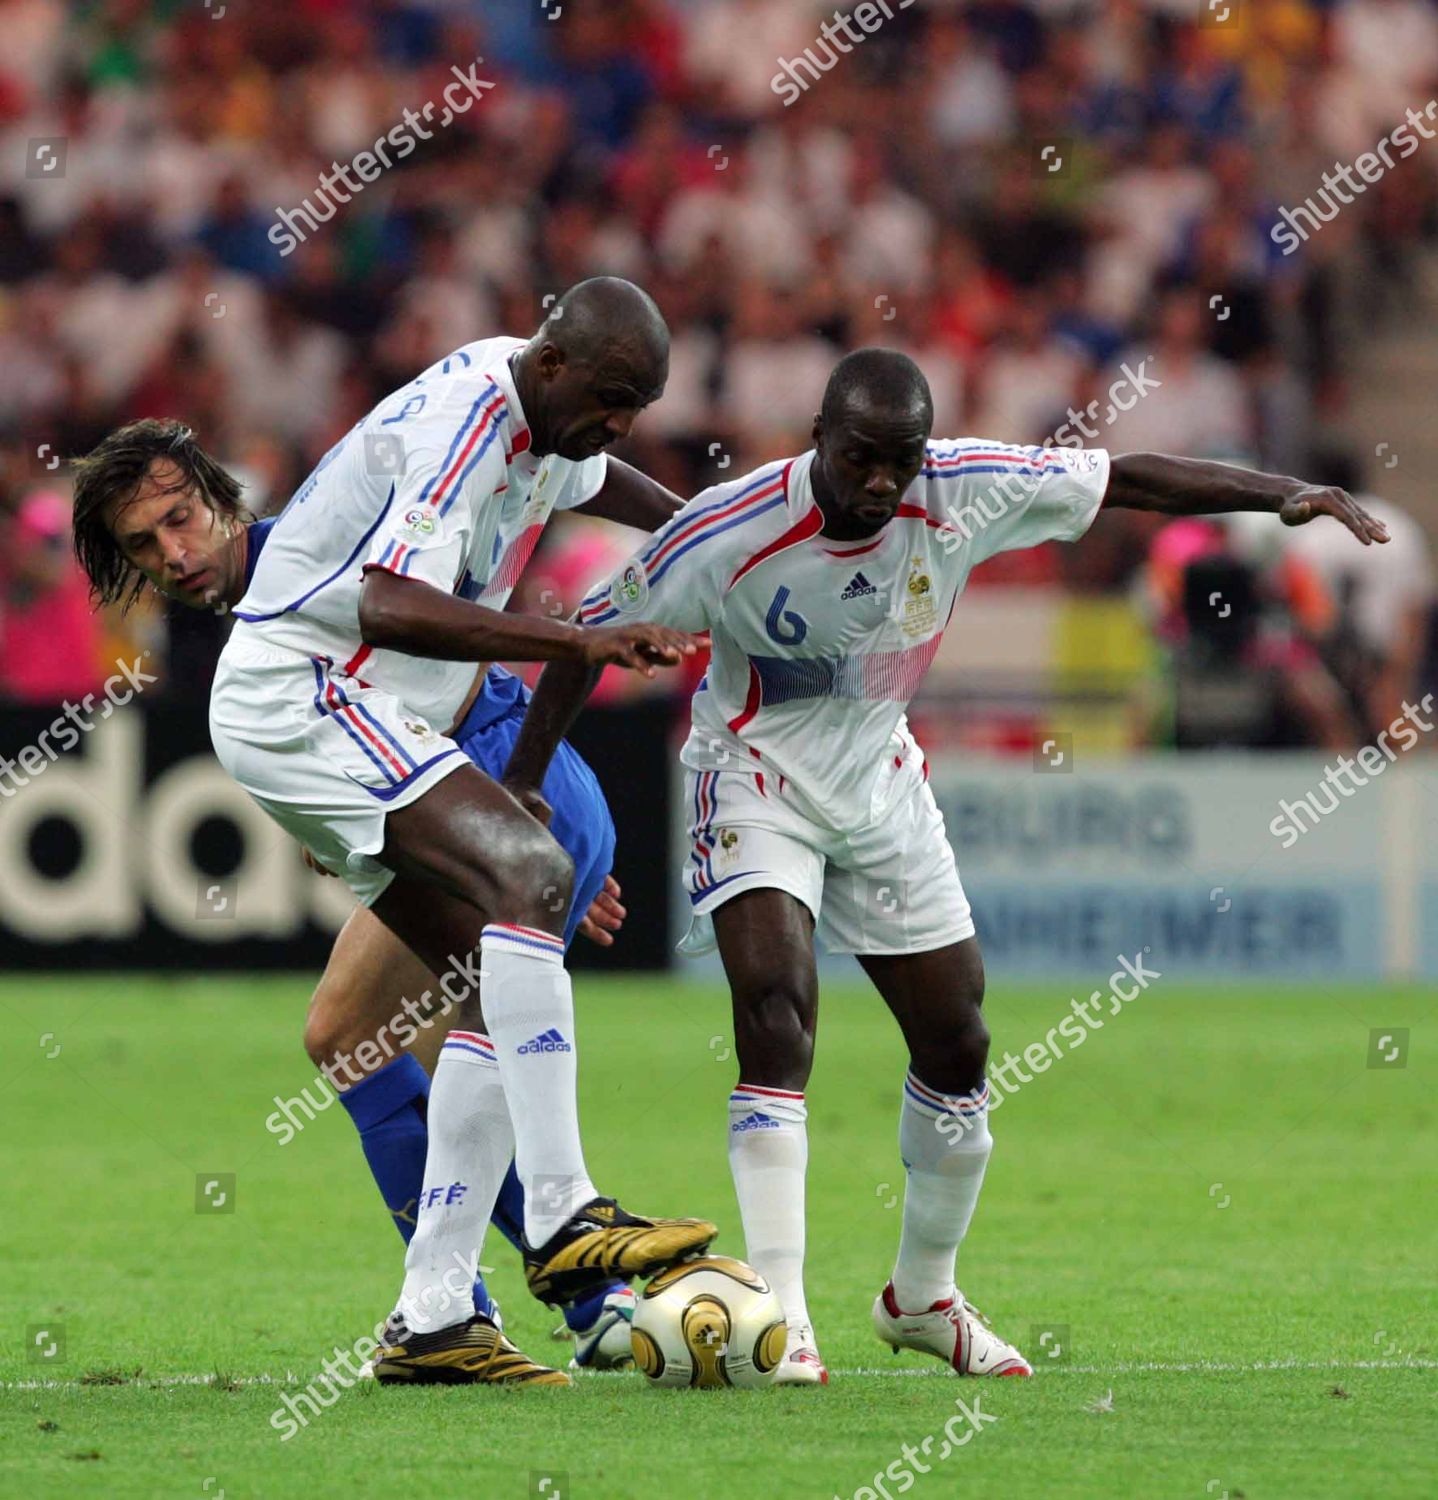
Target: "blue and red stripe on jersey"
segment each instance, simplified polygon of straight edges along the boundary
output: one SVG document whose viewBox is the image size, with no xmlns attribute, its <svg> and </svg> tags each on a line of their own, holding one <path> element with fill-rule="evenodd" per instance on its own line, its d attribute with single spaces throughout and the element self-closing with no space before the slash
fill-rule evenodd
<svg viewBox="0 0 1438 1500">
<path fill-rule="evenodd" d="M 508 402 L 498 384 L 492 381 L 475 399 L 452 440 L 443 462 L 426 483 L 418 498 L 417 504 L 433 504 L 442 515 L 448 510 L 464 481 L 495 439 L 509 416 Z"/>
<path fill-rule="evenodd" d="M 927 452 L 925 463 L 920 472 L 922 477 L 967 477 L 971 475 L 1027 472 L 1033 474 L 1066 472 L 1066 468 L 1060 456 L 1045 448 L 1016 449 L 981 444 L 973 448 L 959 447 L 949 454 L 939 454 L 933 444 Z"/>
<path fill-rule="evenodd" d="M 367 566 L 366 571 L 371 568 L 393 572 L 401 576 L 408 576 L 409 569 L 417 553 L 412 545 L 391 539 L 376 560 Z"/>
<path fill-rule="evenodd" d="M 939 633 L 922 643 L 896 650 L 847 656 L 809 658 L 750 655 L 751 685 L 744 716 L 745 722 L 759 709 L 803 699 L 830 698 L 847 700 L 909 702 L 928 670 L 943 638 Z"/>
<path fill-rule="evenodd" d="M 785 503 L 789 462 L 781 471 L 768 470 L 740 492 L 698 509 L 673 531 L 659 536 L 638 556 L 637 561 L 643 567 L 650 587 L 659 582 L 676 560 L 696 547 Z M 609 592 L 607 586 L 588 596 L 581 607 L 579 620 L 586 625 L 602 624 L 621 612 L 609 602 Z"/>
<path fill-rule="evenodd" d="M 490 579 L 479 594 L 478 598 L 486 598 L 514 588 L 534 551 L 545 528 L 541 523 L 527 527 L 509 544 Z"/>
</svg>

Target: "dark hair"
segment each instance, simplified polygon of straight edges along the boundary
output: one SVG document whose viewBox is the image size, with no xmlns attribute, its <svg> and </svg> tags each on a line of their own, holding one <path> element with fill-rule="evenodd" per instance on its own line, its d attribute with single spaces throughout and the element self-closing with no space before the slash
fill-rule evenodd
<svg viewBox="0 0 1438 1500">
<path fill-rule="evenodd" d="M 124 556 L 106 520 L 106 512 L 113 502 L 124 504 L 133 499 L 154 463 L 161 459 L 172 461 L 182 476 L 168 492 L 179 493 L 194 489 L 209 509 L 226 518 L 250 519 L 248 510 L 241 504 L 241 484 L 197 444 L 192 429 L 177 419 L 144 419 L 130 423 L 112 432 L 85 456 L 72 461 L 75 480 L 73 507 L 74 551 L 90 582 L 92 595 L 101 603 L 121 602 L 127 610 L 143 591 L 146 580 Z"/>
<path fill-rule="evenodd" d="M 933 421 L 933 404 L 927 380 L 913 359 L 897 351 L 875 347 L 855 350 L 841 358 L 830 375 L 822 400 L 821 416 L 826 428 L 838 427 L 846 409 L 852 404 L 879 406 L 900 412 L 916 406 L 923 411 L 928 422 Z"/>
</svg>

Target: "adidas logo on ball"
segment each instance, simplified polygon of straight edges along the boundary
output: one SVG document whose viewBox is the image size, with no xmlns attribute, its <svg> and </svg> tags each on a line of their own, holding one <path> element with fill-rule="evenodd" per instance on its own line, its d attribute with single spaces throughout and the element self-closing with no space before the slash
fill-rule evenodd
<svg viewBox="0 0 1438 1500">
<path fill-rule="evenodd" d="M 565 1052 L 570 1052 L 572 1048 L 557 1029 L 552 1028 L 517 1049 L 518 1055 Z"/>
<path fill-rule="evenodd" d="M 665 1387 L 756 1389 L 770 1385 L 785 1352 L 787 1328 L 781 1303 L 762 1276 L 745 1263 L 724 1257 L 700 1257 L 663 1270 L 638 1294 L 631 1331 L 631 1343 L 636 1366 L 652 1384 Z"/>
</svg>

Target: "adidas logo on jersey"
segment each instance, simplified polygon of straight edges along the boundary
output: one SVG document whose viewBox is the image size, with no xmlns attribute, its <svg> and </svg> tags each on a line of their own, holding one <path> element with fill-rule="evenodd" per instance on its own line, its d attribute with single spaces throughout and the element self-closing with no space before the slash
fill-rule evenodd
<svg viewBox="0 0 1438 1500">
<path fill-rule="evenodd" d="M 780 1122 L 773 1118 L 758 1111 L 754 1111 L 731 1125 L 731 1132 L 749 1131 L 763 1129 L 779 1128 Z"/>
<path fill-rule="evenodd" d="M 572 1048 L 557 1029 L 552 1028 L 516 1049 L 518 1055 L 570 1052 Z"/>
<path fill-rule="evenodd" d="M 868 581 L 861 571 L 856 573 L 841 594 L 841 602 L 878 593 L 877 588 Z"/>
</svg>

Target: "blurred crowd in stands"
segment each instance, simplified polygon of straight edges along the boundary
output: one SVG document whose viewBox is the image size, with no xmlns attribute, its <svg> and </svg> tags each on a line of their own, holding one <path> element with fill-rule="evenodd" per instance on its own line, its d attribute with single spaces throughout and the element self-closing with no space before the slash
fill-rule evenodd
<svg viewBox="0 0 1438 1500">
<path fill-rule="evenodd" d="M 655 294 L 675 335 L 669 386 L 620 453 L 683 495 L 805 445 L 828 369 L 843 350 L 870 342 L 907 349 L 929 375 L 940 433 L 1038 443 L 1094 404 L 1097 445 L 1231 459 L 1366 490 L 1369 479 L 1333 435 L 1347 408 L 1353 351 L 1401 311 L 1438 219 L 1438 145 L 1397 166 L 1288 256 L 1270 235 L 1280 209 L 1311 197 L 1335 162 L 1352 162 L 1438 88 L 1438 10 L 1427 0 L 1026 0 L 892 0 L 878 26 L 834 31 L 835 6 L 806 0 L 367 0 L 205 0 L 0 0 L 0 698 L 24 702 L 72 696 L 112 658 L 116 632 L 168 653 L 170 688 L 203 693 L 224 620 L 90 619 L 66 549 L 64 465 L 122 420 L 180 414 L 244 481 L 255 513 L 277 510 L 322 453 L 382 395 L 467 340 L 534 329 L 549 295 L 594 272 L 631 276 Z M 1082 545 L 996 560 L 975 590 L 1045 589 L 1125 608 L 1152 650 L 1128 651 L 1106 689 L 1133 708 L 1131 738 L 1181 744 L 1351 744 L 1368 736 L 1423 676 L 1435 587 L 1424 532 L 1399 513 L 1393 546 L 1370 558 L 1332 526 L 1323 537 L 1106 515 Z M 491 89 L 324 218 L 318 182 L 432 100 L 478 57 Z M 573 595 L 628 547 L 580 519 L 553 530 L 518 601 Z M 1105 421 L 1113 380 L 1145 363 L 1152 389 Z M 289 254 L 276 226 L 308 200 L 318 221 Z M 1100 656 L 1112 631 L 1077 628 Z M 987 650 L 981 628 L 962 643 L 970 659 Z"/>
</svg>

